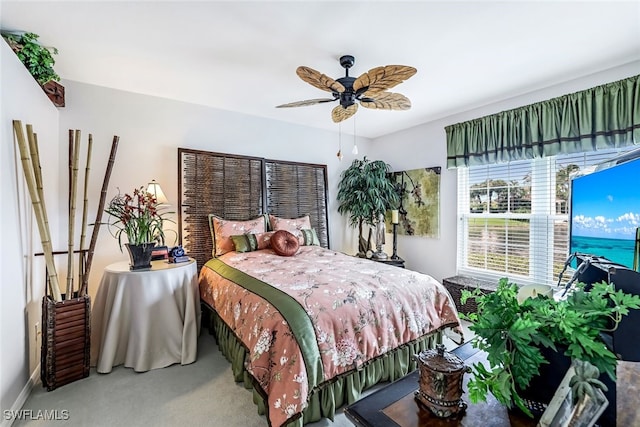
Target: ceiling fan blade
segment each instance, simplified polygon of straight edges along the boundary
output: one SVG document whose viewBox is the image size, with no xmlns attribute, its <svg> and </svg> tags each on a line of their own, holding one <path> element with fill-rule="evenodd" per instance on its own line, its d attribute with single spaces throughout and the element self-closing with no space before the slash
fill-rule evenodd
<svg viewBox="0 0 640 427">
<path fill-rule="evenodd" d="M 365 94 L 366 98 L 360 101 L 363 107 L 373 109 L 396 110 L 407 110 L 411 108 L 411 101 L 405 96 L 401 94 L 389 92 L 380 92 L 371 94 L 367 91 Z"/>
<path fill-rule="evenodd" d="M 341 105 L 336 106 L 332 111 L 332 119 L 334 123 L 338 123 L 345 120 L 349 118 L 355 114 L 358 108 L 358 104 L 353 104 L 345 108 Z"/>
<path fill-rule="evenodd" d="M 296 71 L 297 75 L 304 81 L 319 89 L 327 91 L 340 93 L 345 91 L 345 87 L 340 83 L 333 79 L 313 69 L 303 66 L 299 66 Z"/>
<path fill-rule="evenodd" d="M 417 71 L 414 67 L 399 65 L 388 65 L 374 68 L 359 76 L 353 83 L 353 89 L 355 92 L 362 91 L 366 91 L 370 93 L 381 92 L 393 87 L 413 76 Z"/>
<path fill-rule="evenodd" d="M 331 102 L 336 100 L 339 98 L 319 98 L 317 99 L 312 99 L 294 102 L 280 105 L 276 106 L 276 108 L 281 108 L 296 107 L 314 105 L 322 103 Z"/>
</svg>

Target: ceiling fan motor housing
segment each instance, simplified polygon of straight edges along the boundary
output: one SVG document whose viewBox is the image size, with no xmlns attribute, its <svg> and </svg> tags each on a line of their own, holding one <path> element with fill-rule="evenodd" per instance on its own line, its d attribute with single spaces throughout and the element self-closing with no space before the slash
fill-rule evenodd
<svg viewBox="0 0 640 427">
<path fill-rule="evenodd" d="M 354 104 L 356 100 L 356 94 L 353 89 L 353 83 L 356 78 L 347 76 L 335 80 L 340 83 L 344 86 L 345 90 L 341 93 L 333 92 L 333 96 L 337 99 L 340 98 L 340 103 L 345 109 L 349 106 Z"/>
</svg>

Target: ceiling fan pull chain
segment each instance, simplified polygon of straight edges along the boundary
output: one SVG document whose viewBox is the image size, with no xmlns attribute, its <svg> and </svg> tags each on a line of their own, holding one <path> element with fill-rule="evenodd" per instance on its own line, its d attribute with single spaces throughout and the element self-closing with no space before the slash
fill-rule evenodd
<svg viewBox="0 0 640 427">
<path fill-rule="evenodd" d="M 338 123 L 339 127 L 339 149 L 336 155 L 340 162 L 343 158 L 343 155 L 341 151 L 342 143 L 341 144 L 342 134 L 341 127 L 341 123 L 342 122 Z"/>
<path fill-rule="evenodd" d="M 356 139 L 356 119 L 354 115 L 353 120 L 353 141 L 354 143 L 352 151 L 353 154 L 356 155 L 358 154 L 358 149 Z"/>
</svg>

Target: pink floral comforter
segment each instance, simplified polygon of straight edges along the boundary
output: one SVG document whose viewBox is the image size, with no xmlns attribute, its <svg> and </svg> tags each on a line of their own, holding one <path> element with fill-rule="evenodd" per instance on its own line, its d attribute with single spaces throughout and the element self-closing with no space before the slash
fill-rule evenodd
<svg viewBox="0 0 640 427">
<path fill-rule="evenodd" d="M 218 259 L 224 263 L 290 295 L 306 311 L 313 329 L 307 334 L 315 334 L 316 350 L 321 362 L 319 383 L 358 367 L 367 361 L 412 340 L 449 326 L 461 335 L 458 315 L 450 295 L 442 285 L 430 276 L 404 269 L 354 257 L 315 246 L 302 246 L 294 257 L 280 257 L 270 249 L 244 253 L 229 252 Z M 310 391 L 316 384 L 309 384 L 305 362 L 300 349 L 286 320 L 271 303 L 205 266 L 200 271 L 200 291 L 202 299 L 215 309 L 219 315 L 249 350 L 249 358 L 246 368 L 268 395 L 268 415 L 271 426 L 280 426 L 305 409 Z"/>
</svg>

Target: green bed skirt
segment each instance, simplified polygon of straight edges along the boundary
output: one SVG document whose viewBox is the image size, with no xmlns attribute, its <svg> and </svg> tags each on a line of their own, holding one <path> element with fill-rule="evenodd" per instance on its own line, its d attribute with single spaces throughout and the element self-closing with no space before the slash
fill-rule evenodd
<svg viewBox="0 0 640 427">
<path fill-rule="evenodd" d="M 345 404 L 350 404 L 359 399 L 361 392 L 380 382 L 391 382 L 401 378 L 417 368 L 417 363 L 412 356 L 426 349 L 432 348 L 443 339 L 441 332 L 436 332 L 400 347 L 366 363 L 360 369 L 346 373 L 320 385 L 311 392 L 308 407 L 303 411 L 302 416 L 289 422 L 285 427 L 301 427 L 305 424 L 327 418 L 333 421 L 336 410 Z M 245 369 L 245 361 L 248 357 L 248 351 L 236 337 L 232 330 L 220 319 L 216 312 L 205 306 L 202 311 L 209 313 L 209 329 L 214 334 L 220 350 L 231 364 L 234 378 L 236 382 L 243 382 L 245 387 L 253 390 L 253 401 L 258 407 L 258 414 L 265 414 L 266 395 L 259 385 Z"/>
</svg>

